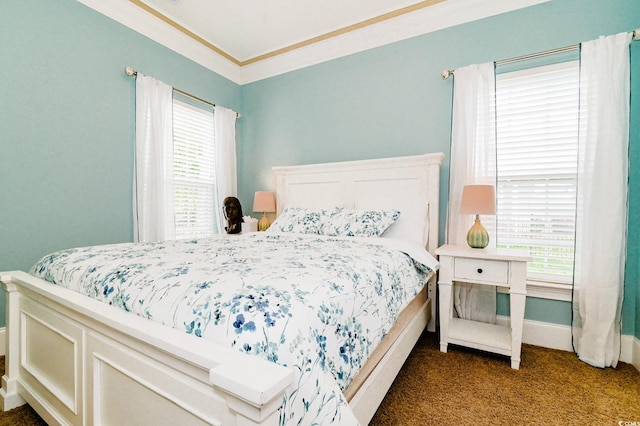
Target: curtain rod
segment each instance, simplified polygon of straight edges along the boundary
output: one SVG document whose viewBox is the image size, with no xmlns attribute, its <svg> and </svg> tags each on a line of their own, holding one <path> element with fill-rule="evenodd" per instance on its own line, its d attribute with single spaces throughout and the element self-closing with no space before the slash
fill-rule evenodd
<svg viewBox="0 0 640 426">
<path fill-rule="evenodd" d="M 217 106 L 216 105 L 208 101 L 204 100 L 200 98 L 183 91 L 175 88 L 171 88 L 176 92 L 177 92 L 182 95 L 192 99 L 206 104 L 211 106 L 215 108 Z M 129 76 L 133 76 L 137 75 L 137 71 L 131 67 L 126 67 L 125 69 L 125 73 Z M 241 114 L 236 112 L 236 118 L 241 118 L 242 116 Z"/>
<path fill-rule="evenodd" d="M 495 61 L 495 65 L 503 65 L 520 61 L 530 59 L 541 57 L 549 55 L 577 49 L 580 47 L 580 44 L 576 44 L 574 45 L 568 46 L 544 51 L 520 56 L 512 58 Z M 453 75 L 454 75 L 455 70 L 443 70 L 441 74 L 442 79 L 446 79 Z M 640 29 L 633 30 L 633 36 L 632 40 L 640 40 Z"/>
</svg>

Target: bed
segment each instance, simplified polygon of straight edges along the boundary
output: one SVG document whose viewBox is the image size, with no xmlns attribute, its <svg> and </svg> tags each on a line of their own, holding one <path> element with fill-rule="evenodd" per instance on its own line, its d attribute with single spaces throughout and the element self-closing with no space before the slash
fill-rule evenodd
<svg viewBox="0 0 640 426">
<path fill-rule="evenodd" d="M 161 424 L 268 425 L 297 423 L 368 424 L 425 326 L 434 331 L 435 264 L 430 273 L 417 273 L 429 282 L 423 290 L 410 294 L 392 323 L 374 327 L 380 343 L 373 338 L 365 360 L 358 357 L 352 376 L 341 366 L 338 376 L 348 376 L 336 395 L 334 383 L 323 385 L 326 375 L 316 366 L 297 362 L 291 353 L 303 352 L 299 342 L 308 338 L 283 338 L 289 349 L 281 351 L 257 350 L 241 337 L 257 330 L 249 315 L 264 300 L 257 298 L 255 288 L 237 303 L 235 315 L 225 323 L 234 343 L 231 347 L 202 337 L 209 332 L 192 316 L 213 301 L 192 298 L 186 318 L 172 312 L 163 322 L 150 304 L 136 308 L 130 296 L 108 286 L 93 288 L 96 297 L 110 298 L 111 305 L 45 280 L 53 278 L 34 266 L 33 275 L 19 271 L 1 273 L 0 278 L 7 292 L 6 365 L 0 397 L 4 411 L 28 402 L 49 424 Z M 256 256 L 268 258 L 272 247 L 288 246 L 293 254 L 271 256 L 289 260 L 288 264 L 297 265 L 295 251 L 305 247 L 312 259 L 328 239 L 337 244 L 332 252 L 356 253 L 360 248 L 379 255 L 378 263 L 394 256 L 425 266 L 404 247 L 404 242 L 434 254 L 438 241 L 439 167 L 444 155 L 438 154 L 274 168 L 278 214 L 273 232 L 241 235 L 234 240 L 225 263 L 258 265 Z M 394 211 L 400 213 L 380 238 L 351 237 L 277 232 L 279 220 L 296 211 L 322 211 L 328 215 L 367 211 Z M 288 305 L 269 301 L 281 311 L 258 316 L 272 325 L 285 323 Z M 327 315 L 313 314 L 329 324 L 328 317 L 350 303 L 341 300 L 335 303 L 319 303 Z M 191 251 L 190 247 L 205 242 L 181 241 L 157 243 L 165 250 Z M 109 247 L 136 257 L 138 251 L 149 251 L 134 245 Z M 348 321 L 330 325 L 348 336 L 365 334 L 347 329 Z M 338 288 L 315 298 L 321 302 L 347 293 Z M 346 268 L 332 267 L 341 280 L 360 260 L 355 259 Z M 317 390 L 315 398 L 303 397 L 302 382 Z M 64 255 L 82 258 L 96 256 L 75 248 Z M 358 344 L 352 340 L 337 359 L 351 360 L 349 349 Z M 165 324 L 172 321 L 188 326 L 188 333 Z M 339 364 L 323 354 L 314 363 Z M 138 300 L 156 299 L 172 305 L 172 299 L 156 295 Z M 209 248 L 208 254 L 225 252 L 217 244 Z M 60 275 L 67 277 L 78 272 L 72 266 Z M 332 337 L 314 334 L 319 345 Z M 299 415 L 301 406 L 314 415 Z M 287 402 L 295 400 L 295 408 L 288 411 Z M 331 253 L 321 256 L 322 260 L 333 258 Z M 263 245 L 253 253 L 253 244 Z M 138 316 L 128 312 L 139 308 Z M 218 320 L 207 315 L 210 324 Z M 125 311 L 112 305 L 128 306 Z M 266 274 L 260 266 L 255 273 Z M 110 263 L 104 258 L 97 265 Z M 107 258 L 116 261 L 111 251 Z M 403 239 L 403 248 L 395 247 Z M 237 295 L 227 300 L 239 301 Z"/>
</svg>

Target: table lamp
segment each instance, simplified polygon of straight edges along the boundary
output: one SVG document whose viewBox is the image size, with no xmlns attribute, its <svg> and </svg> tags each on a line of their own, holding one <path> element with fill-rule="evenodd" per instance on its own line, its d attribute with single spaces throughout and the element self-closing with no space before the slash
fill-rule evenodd
<svg viewBox="0 0 640 426">
<path fill-rule="evenodd" d="M 265 231 L 269 228 L 271 224 L 266 214 L 267 212 L 272 213 L 276 211 L 275 204 L 275 196 L 273 192 L 265 191 L 257 191 L 254 198 L 253 209 L 254 212 L 262 212 L 263 214 L 262 218 L 258 221 L 258 231 Z"/>
<path fill-rule="evenodd" d="M 460 211 L 461 214 L 475 214 L 475 222 L 469 230 L 467 234 L 467 243 L 472 248 L 484 248 L 488 246 L 489 242 L 489 235 L 486 229 L 482 225 L 479 218 L 480 214 L 491 215 L 496 214 L 496 208 L 495 189 L 493 185 L 466 185 L 463 189 Z"/>
</svg>

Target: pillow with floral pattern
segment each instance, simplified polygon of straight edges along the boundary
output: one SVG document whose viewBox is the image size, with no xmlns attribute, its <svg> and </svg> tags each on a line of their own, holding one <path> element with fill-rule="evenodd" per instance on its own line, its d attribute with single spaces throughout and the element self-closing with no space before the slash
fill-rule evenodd
<svg viewBox="0 0 640 426">
<path fill-rule="evenodd" d="M 377 237 L 381 236 L 400 216 L 400 211 L 392 210 L 336 209 L 330 216 L 323 227 L 323 235 L 336 236 Z"/>
<path fill-rule="evenodd" d="M 315 209 L 295 207 L 290 207 L 285 209 L 271 225 L 266 232 L 275 233 L 292 233 L 315 234 L 319 235 L 323 233 L 323 226 L 325 220 L 334 210 L 320 209 Z"/>
</svg>

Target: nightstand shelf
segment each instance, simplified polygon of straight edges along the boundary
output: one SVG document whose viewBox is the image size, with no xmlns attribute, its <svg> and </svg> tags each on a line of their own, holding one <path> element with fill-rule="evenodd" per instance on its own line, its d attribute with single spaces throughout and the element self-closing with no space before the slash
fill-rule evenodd
<svg viewBox="0 0 640 426">
<path fill-rule="evenodd" d="M 440 314 L 440 350 L 446 352 L 449 343 L 510 356 L 512 369 L 519 369 L 526 294 L 526 265 L 531 258 L 527 252 L 519 250 L 499 249 L 473 249 L 465 246 L 445 245 L 435 251 L 439 256 L 440 268 L 438 285 Z M 510 327 L 485 323 L 453 317 L 453 288 L 455 282 L 461 282 L 509 288 L 511 318 Z"/>
<path fill-rule="evenodd" d="M 490 352 L 498 353 L 504 355 L 510 356 L 512 350 L 511 343 L 512 341 L 510 329 L 503 326 L 456 318 L 452 318 L 449 323 L 449 328 L 447 341 L 452 344 L 456 344 Z"/>
</svg>

